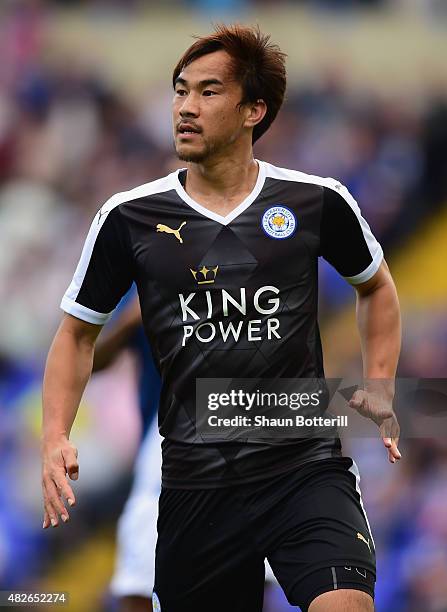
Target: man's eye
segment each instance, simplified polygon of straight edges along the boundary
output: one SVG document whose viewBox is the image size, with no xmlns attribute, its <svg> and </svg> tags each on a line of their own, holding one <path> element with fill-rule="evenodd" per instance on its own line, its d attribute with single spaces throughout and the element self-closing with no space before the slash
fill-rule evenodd
<svg viewBox="0 0 447 612">
<path fill-rule="evenodd" d="M 203 93 L 204 96 L 209 96 L 216 95 L 217 93 L 217 92 L 210 90 L 204 90 Z"/>
<path fill-rule="evenodd" d="M 177 89 L 175 93 L 177 94 L 175 95 L 183 96 L 187 94 L 186 90 L 182 89 Z"/>
</svg>

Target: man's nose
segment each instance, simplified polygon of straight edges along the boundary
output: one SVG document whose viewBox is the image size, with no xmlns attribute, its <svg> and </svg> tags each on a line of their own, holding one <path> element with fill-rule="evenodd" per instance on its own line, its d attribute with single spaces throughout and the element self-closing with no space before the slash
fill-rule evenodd
<svg viewBox="0 0 447 612">
<path fill-rule="evenodd" d="M 179 112 L 182 117 L 198 117 L 200 112 L 199 109 L 199 102 L 198 97 L 193 94 L 194 93 L 189 93 L 184 99 L 183 103 L 180 108 Z"/>
</svg>

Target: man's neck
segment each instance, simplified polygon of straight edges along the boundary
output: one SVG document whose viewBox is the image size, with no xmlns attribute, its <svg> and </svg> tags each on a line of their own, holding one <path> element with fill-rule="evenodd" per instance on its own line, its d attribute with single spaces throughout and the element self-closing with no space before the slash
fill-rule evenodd
<svg viewBox="0 0 447 612">
<path fill-rule="evenodd" d="M 226 216 L 240 204 L 253 190 L 257 180 L 259 168 L 251 153 L 244 158 L 228 157 L 215 159 L 205 163 L 188 163 L 185 190 L 194 200 L 210 210 L 222 216 Z"/>
</svg>

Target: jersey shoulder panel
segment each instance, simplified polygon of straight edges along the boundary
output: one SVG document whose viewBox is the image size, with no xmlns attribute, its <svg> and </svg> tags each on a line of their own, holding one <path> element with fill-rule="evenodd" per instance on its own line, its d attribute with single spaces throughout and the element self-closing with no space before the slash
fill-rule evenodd
<svg viewBox="0 0 447 612">
<path fill-rule="evenodd" d="M 169 191 L 175 188 L 175 172 L 164 177 L 123 192 L 116 193 L 103 204 L 93 220 L 84 245 L 80 259 L 71 282 L 62 299 L 61 308 L 66 312 L 90 323 L 102 325 L 110 318 L 114 308 L 122 296 L 128 289 L 132 280 L 130 276 L 131 264 L 129 260 L 128 235 L 118 207 L 122 204 L 141 198 Z"/>
<path fill-rule="evenodd" d="M 334 178 L 307 174 L 300 171 L 282 168 L 264 162 L 267 176 L 277 180 L 313 184 L 321 187 L 323 191 L 320 233 L 321 253 L 339 272 L 350 283 L 354 285 L 365 282 L 371 278 L 377 271 L 383 258 L 383 251 L 362 214 L 357 202 L 346 187 Z"/>
<path fill-rule="evenodd" d="M 361 212 L 357 202 L 346 187 L 339 181 L 331 177 L 324 177 L 308 174 L 300 171 L 282 168 L 273 165 L 268 163 L 264 162 L 266 169 L 266 176 L 279 180 L 286 181 L 290 181 L 300 183 L 314 184 L 319 186 L 323 189 L 329 189 L 337 194 L 348 204 L 359 220 L 361 219 Z"/>
<path fill-rule="evenodd" d="M 265 166 L 266 176 L 274 179 L 301 183 L 314 184 L 323 187 L 327 187 L 336 190 L 337 192 L 344 188 L 349 193 L 345 187 L 336 179 L 329 177 L 320 177 L 322 176 L 308 174 L 297 170 L 282 168 L 266 162 L 262 162 Z"/>
<path fill-rule="evenodd" d="M 119 192 L 110 197 L 101 207 L 100 210 L 101 215 L 106 214 L 121 204 L 124 204 L 133 200 L 176 189 L 176 182 L 177 171 L 176 171 L 166 176 L 144 184 L 123 192 Z"/>
</svg>

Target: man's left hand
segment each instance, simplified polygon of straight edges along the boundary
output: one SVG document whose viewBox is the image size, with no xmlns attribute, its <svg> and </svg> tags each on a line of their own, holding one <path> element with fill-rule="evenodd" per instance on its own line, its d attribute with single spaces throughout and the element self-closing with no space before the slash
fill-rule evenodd
<svg viewBox="0 0 447 612">
<path fill-rule="evenodd" d="M 396 415 L 393 409 L 393 404 L 394 388 L 391 392 L 389 381 L 376 380 L 368 382 L 364 390 L 357 390 L 353 395 L 348 405 L 363 416 L 369 418 L 375 422 L 380 430 L 383 442 L 388 451 L 389 462 L 394 463 L 401 458 L 401 454 L 398 448 L 400 429 Z"/>
</svg>

